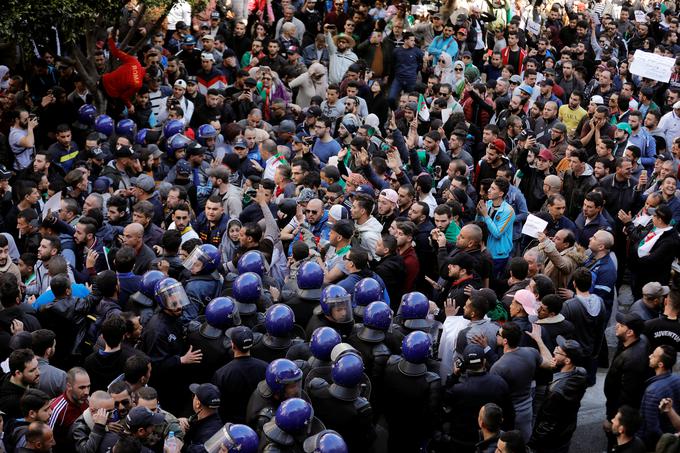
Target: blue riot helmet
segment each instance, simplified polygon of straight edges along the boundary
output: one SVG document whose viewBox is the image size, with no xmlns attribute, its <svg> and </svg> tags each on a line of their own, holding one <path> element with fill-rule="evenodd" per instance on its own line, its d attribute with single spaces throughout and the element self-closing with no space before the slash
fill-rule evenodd
<svg viewBox="0 0 680 453">
<path fill-rule="evenodd" d="M 321 290 L 324 280 L 324 272 L 320 265 L 317 262 L 309 261 L 301 265 L 297 273 L 296 280 L 299 291 L 299 296 L 308 299 L 319 299 L 321 295 Z"/>
<path fill-rule="evenodd" d="M 206 306 L 205 313 L 205 317 L 206 323 L 202 327 L 201 333 L 213 338 L 219 337 L 223 331 L 232 327 L 240 325 L 241 321 L 236 302 L 230 297 L 216 297 Z"/>
<path fill-rule="evenodd" d="M 383 289 L 379 282 L 373 278 L 367 277 L 358 282 L 355 287 L 353 304 L 354 310 L 354 314 L 357 316 L 362 317 L 366 306 L 372 302 L 383 300 Z"/>
<path fill-rule="evenodd" d="M 353 315 L 351 303 L 351 297 L 344 288 L 338 285 L 330 285 L 323 289 L 320 300 L 320 305 L 324 314 L 336 323 L 351 323 L 353 320 Z"/>
<path fill-rule="evenodd" d="M 190 304 L 189 299 L 181 283 L 172 278 L 165 278 L 156 282 L 155 291 L 155 296 L 158 303 L 164 309 L 172 311 L 177 311 Z"/>
<path fill-rule="evenodd" d="M 389 306 L 385 302 L 377 301 L 369 304 L 364 311 L 363 320 L 363 327 L 357 332 L 357 336 L 362 340 L 373 343 L 378 343 L 384 341 L 386 332 L 388 331 L 392 323 L 392 312 Z"/>
<path fill-rule="evenodd" d="M 265 374 L 265 381 L 271 390 L 280 397 L 285 397 L 299 396 L 301 389 L 301 385 L 297 385 L 297 390 L 291 389 L 295 395 L 287 395 L 287 386 L 290 384 L 301 384 L 303 376 L 303 372 L 293 361 L 286 359 L 277 359 L 268 364 Z"/>
<path fill-rule="evenodd" d="M 264 258 L 260 252 L 252 250 L 243 254 L 239 259 L 237 263 L 237 268 L 239 275 L 248 272 L 253 272 L 257 274 L 261 277 L 264 277 L 266 270 L 266 262 Z"/>
<path fill-rule="evenodd" d="M 165 275 L 160 271 L 156 270 L 146 271 L 140 282 L 139 291 L 134 293 L 129 297 L 137 304 L 147 307 L 152 307 L 154 302 L 156 284 L 161 280 L 165 278 Z"/>
<path fill-rule="evenodd" d="M 225 451 L 228 453 L 257 453 L 259 445 L 259 441 L 257 433 L 247 425 L 239 424 L 227 423 L 208 440 L 202 445 L 208 453 L 221 453 Z"/>
<path fill-rule="evenodd" d="M 348 453 L 348 448 L 344 440 L 338 432 L 331 430 L 324 430 L 312 436 L 311 436 L 304 441 L 303 448 L 305 453 Z"/>
<path fill-rule="evenodd" d="M 312 406 L 306 401 L 300 398 L 292 398 L 282 402 L 277 409 L 275 415 L 275 425 L 286 433 L 293 435 L 302 434 L 308 431 L 311 427 L 314 416 Z"/>
<path fill-rule="evenodd" d="M 334 360 L 331 370 L 331 374 L 333 383 L 329 389 L 331 394 L 337 398 L 343 400 L 354 401 L 360 394 L 361 390 L 359 386 L 363 379 L 364 365 L 360 354 L 355 351 L 346 351 Z"/>
<path fill-rule="evenodd" d="M 79 108 L 78 113 L 78 121 L 82 124 L 87 126 L 91 126 L 94 120 L 97 115 L 97 109 L 93 105 L 89 104 L 84 104 Z"/>
<path fill-rule="evenodd" d="M 206 145 L 206 139 L 213 138 L 217 138 L 218 134 L 217 130 L 210 124 L 204 124 L 198 127 L 197 136 L 198 140 L 202 145 Z"/>
<path fill-rule="evenodd" d="M 190 255 L 183 261 L 183 266 L 194 275 L 206 275 L 211 273 L 219 267 L 221 260 L 221 253 L 216 247 L 210 244 L 204 244 L 194 248 Z"/>
<path fill-rule="evenodd" d="M 264 324 L 267 332 L 270 336 L 277 337 L 288 337 L 294 328 L 295 319 L 293 311 L 288 305 L 278 303 L 273 305 L 266 310 Z"/>
<path fill-rule="evenodd" d="M 179 150 L 187 148 L 191 142 L 191 139 L 183 135 L 178 133 L 173 136 L 168 140 L 167 147 L 168 153 L 174 156 L 174 153 Z"/>
<path fill-rule="evenodd" d="M 430 355 L 432 345 L 432 341 L 430 337 L 427 333 L 420 331 L 413 331 L 404 338 L 402 342 L 402 355 L 403 359 L 398 366 L 400 371 L 407 375 L 423 375 L 427 370 L 426 363 Z"/>
<path fill-rule="evenodd" d="M 121 119 L 116 126 L 116 135 L 126 137 L 132 141 L 136 135 L 136 131 L 137 127 L 134 121 L 130 119 Z"/>
<path fill-rule="evenodd" d="M 427 317 L 429 310 L 429 299 L 423 294 L 419 292 L 409 292 L 411 293 L 404 294 L 397 314 L 398 318 L 402 321 L 404 326 L 410 329 L 428 329 L 431 327 L 432 323 Z"/>
<path fill-rule="evenodd" d="M 163 127 L 163 136 L 168 140 L 177 134 L 182 134 L 184 131 L 184 124 L 182 120 L 169 120 Z"/>
<path fill-rule="evenodd" d="M 338 332 L 330 327 L 320 327 L 315 329 L 310 340 L 310 350 L 313 356 L 320 361 L 329 362 L 331 357 L 331 353 L 334 347 L 342 342 L 341 337 Z"/>
<path fill-rule="evenodd" d="M 107 115 L 103 114 L 98 116 L 95 120 L 94 125 L 95 131 L 106 136 L 108 138 L 113 134 L 114 130 L 114 122 L 112 118 Z"/>
<path fill-rule="evenodd" d="M 146 128 L 141 128 L 137 133 L 135 137 L 135 144 L 144 145 L 147 137 L 148 129 Z"/>
<path fill-rule="evenodd" d="M 235 279 L 232 288 L 232 294 L 238 305 L 239 311 L 242 315 L 255 313 L 257 310 L 256 304 L 260 300 L 262 289 L 262 282 L 260 276 L 252 272 L 246 272 Z"/>
</svg>

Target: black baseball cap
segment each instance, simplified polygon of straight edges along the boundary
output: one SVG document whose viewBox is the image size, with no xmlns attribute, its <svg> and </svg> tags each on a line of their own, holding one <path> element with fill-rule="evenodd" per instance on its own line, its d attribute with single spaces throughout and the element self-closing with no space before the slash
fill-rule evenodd
<svg viewBox="0 0 680 453">
<path fill-rule="evenodd" d="M 615 318 L 617 322 L 629 328 L 635 332 L 635 334 L 639 336 L 642 332 L 644 327 L 644 320 L 636 313 L 621 313 L 617 313 Z"/>
<path fill-rule="evenodd" d="M 244 352 L 250 350 L 254 343 L 254 338 L 253 333 L 251 329 L 245 326 L 237 326 L 232 330 L 231 335 L 232 344 L 239 350 Z"/>
<path fill-rule="evenodd" d="M 575 340 L 570 339 L 566 339 L 562 336 L 558 335 L 556 339 L 557 344 L 572 361 L 582 358 L 583 352 L 582 348 L 579 342 Z"/>
<path fill-rule="evenodd" d="M 200 384 L 194 383 L 189 386 L 190 391 L 194 394 L 202 405 L 214 409 L 219 408 L 221 403 L 221 397 L 219 389 L 214 384 L 208 383 Z"/>
<path fill-rule="evenodd" d="M 11 178 L 12 174 L 4 165 L 0 165 L 0 180 L 7 180 Z"/>
<path fill-rule="evenodd" d="M 483 348 L 479 345 L 475 344 L 468 344 L 465 348 L 463 354 L 463 359 L 466 366 L 477 366 L 483 362 L 484 356 L 484 352 Z"/>
<path fill-rule="evenodd" d="M 126 417 L 126 426 L 132 430 L 155 425 L 159 425 L 165 421 L 165 416 L 161 413 L 153 413 L 147 408 L 142 406 L 138 406 L 131 409 Z"/>
</svg>

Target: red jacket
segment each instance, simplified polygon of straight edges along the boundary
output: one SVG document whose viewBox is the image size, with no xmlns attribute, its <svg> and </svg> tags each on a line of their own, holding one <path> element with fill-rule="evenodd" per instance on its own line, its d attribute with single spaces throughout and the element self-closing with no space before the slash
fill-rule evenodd
<svg viewBox="0 0 680 453">
<path fill-rule="evenodd" d="M 524 49 L 520 48 L 519 59 L 519 68 L 517 68 L 517 73 L 520 74 L 522 73 L 523 69 L 524 60 L 527 54 L 527 53 Z M 506 47 L 501 50 L 502 63 L 505 65 L 509 64 L 509 54 L 510 50 L 509 47 Z"/>
<path fill-rule="evenodd" d="M 406 277 L 403 289 L 404 293 L 410 292 L 414 290 L 415 282 L 420 270 L 419 262 L 414 248 L 411 246 L 401 255 L 404 261 L 406 272 Z"/>
<path fill-rule="evenodd" d="M 109 38 L 108 43 L 111 55 L 121 61 L 121 66 L 111 72 L 102 75 L 103 85 L 106 92 L 110 97 L 123 100 L 128 108 L 131 104 L 131 100 L 134 94 L 141 88 L 145 74 L 145 70 L 136 57 L 131 56 L 117 48 L 113 39 Z"/>
</svg>

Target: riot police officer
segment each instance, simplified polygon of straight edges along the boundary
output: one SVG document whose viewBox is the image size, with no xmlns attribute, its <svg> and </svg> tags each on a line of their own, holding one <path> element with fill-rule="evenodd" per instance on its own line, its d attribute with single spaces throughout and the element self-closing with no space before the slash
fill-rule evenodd
<svg viewBox="0 0 680 453">
<path fill-rule="evenodd" d="M 188 391 L 183 395 L 177 395 L 178 388 L 180 392 L 188 386 L 178 384 L 178 380 L 182 382 L 185 375 L 182 365 L 200 363 L 202 358 L 201 351 L 186 348 L 183 328 L 180 318 L 184 309 L 190 302 L 183 287 L 177 280 L 170 278 L 165 278 L 156 284 L 155 295 L 156 301 L 162 310 L 153 315 L 143 332 L 141 342 L 141 349 L 148 355 L 155 370 L 151 382 L 166 403 L 168 410 L 177 413 L 182 401 L 186 401 L 188 397 Z M 176 379 L 167 379 L 171 376 Z"/>
<path fill-rule="evenodd" d="M 302 264 L 297 273 L 296 279 L 298 290 L 289 298 L 283 301 L 293 309 L 297 323 L 302 326 L 307 326 L 314 313 L 314 309 L 319 306 L 319 301 L 324 280 L 324 271 L 318 263 L 311 261 Z"/>
<path fill-rule="evenodd" d="M 154 309 L 155 285 L 161 280 L 165 278 L 165 275 L 160 271 L 156 270 L 152 270 L 146 272 L 142 277 L 140 284 L 139 290 L 128 297 L 128 308 L 132 311 L 140 316 L 140 322 L 144 327 L 153 315 Z"/>
<path fill-rule="evenodd" d="M 253 429 L 245 425 L 241 424 L 226 423 L 223 428 L 214 434 L 209 440 L 205 442 L 204 447 L 207 453 L 240 453 L 257 453 L 259 445 L 259 440 L 257 435 Z"/>
<path fill-rule="evenodd" d="M 372 451 L 372 445 L 375 438 L 375 428 L 373 424 L 373 413 L 369 401 L 361 396 L 361 385 L 363 380 L 364 370 L 363 362 L 359 353 L 352 351 L 347 351 L 334 360 L 331 373 L 332 384 L 320 378 L 314 378 L 309 384 L 309 394 L 317 414 L 328 428 L 338 431 L 343 437 L 352 452 L 365 452 Z"/>
<path fill-rule="evenodd" d="M 370 277 L 366 277 L 358 282 L 355 288 L 353 299 L 354 315 L 355 321 L 360 324 L 363 320 L 363 315 L 366 306 L 372 302 L 377 301 L 383 301 L 383 292 L 384 290 L 378 281 Z"/>
<path fill-rule="evenodd" d="M 285 358 L 289 348 L 296 344 L 300 344 L 304 343 L 304 331 L 300 327 L 295 325 L 295 316 L 292 309 L 288 306 L 283 304 L 275 304 L 268 308 L 265 314 L 264 326 L 266 333 L 257 335 L 251 353 L 253 357 L 269 362 L 279 358 Z"/>
<path fill-rule="evenodd" d="M 303 373 L 295 363 L 286 359 L 277 359 L 269 364 L 265 373 L 265 380 L 260 382 L 250 398 L 246 411 L 246 423 L 259 433 L 265 423 L 271 420 L 276 410 L 282 402 L 290 398 L 301 397 L 309 401 L 307 394 L 302 391 L 302 381 Z"/>
<path fill-rule="evenodd" d="M 268 290 L 271 286 L 278 288 L 277 280 L 269 275 L 268 269 L 269 265 L 262 253 L 256 250 L 250 250 L 239 257 L 235 270 L 232 263 L 224 263 L 227 272 L 223 291 L 223 295 L 230 295 L 233 288 L 233 284 L 238 276 L 248 272 L 256 273 L 262 280 L 265 291 L 267 296 L 271 301 L 271 295 Z"/>
<path fill-rule="evenodd" d="M 231 297 L 219 297 L 212 300 L 206 307 L 204 320 L 201 324 L 198 320 L 190 322 L 188 330 L 188 342 L 195 349 L 201 350 L 204 356 L 202 362 L 191 366 L 190 371 L 194 379 L 198 382 L 209 382 L 216 370 L 230 361 L 233 357 L 231 341 L 224 331 L 240 324 L 240 319 L 236 304 Z"/>
<path fill-rule="evenodd" d="M 306 401 L 299 398 L 292 398 L 283 402 L 277 409 L 274 418 L 263 426 L 263 434 L 260 444 L 260 451 L 268 453 L 287 453 L 300 452 L 303 448 L 303 443 L 309 436 L 323 431 L 325 427 L 319 419 L 315 417 L 312 406 Z"/>
<path fill-rule="evenodd" d="M 386 364 L 391 354 L 390 350 L 385 343 L 386 334 L 392 323 L 392 312 L 389 306 L 385 302 L 375 301 L 365 307 L 363 324 L 357 324 L 349 339 L 348 343 L 358 350 L 362 357 L 364 362 L 365 371 L 371 381 L 373 390 L 371 403 L 380 401 L 379 394 Z"/>
<path fill-rule="evenodd" d="M 330 285 L 323 289 L 320 300 L 320 310 L 316 310 L 306 327 L 306 334 L 308 338 L 318 327 L 329 326 L 338 332 L 344 340 L 350 336 L 354 324 L 351 297 L 345 289 L 337 285 Z"/>
<path fill-rule="evenodd" d="M 435 373 L 429 372 L 426 364 L 431 352 L 432 342 L 427 332 L 415 331 L 408 334 L 402 342 L 402 355 L 390 357 L 385 372 L 381 406 L 389 427 L 389 440 L 388 451 L 418 452 L 432 435 L 437 424 L 441 398 L 441 378 Z"/>
<path fill-rule="evenodd" d="M 317 434 L 311 436 L 305 440 L 303 446 L 305 453 L 348 453 L 348 448 L 343 438 L 335 431 L 328 429 L 326 429 Z"/>
<path fill-rule="evenodd" d="M 262 284 L 260 276 L 250 271 L 238 276 L 234 282 L 232 290 L 233 297 L 236 301 L 241 319 L 243 325 L 252 328 L 264 321 L 264 315 L 261 313 L 265 311 L 266 307 L 262 307 Z"/>
<path fill-rule="evenodd" d="M 183 315 L 183 321 L 187 323 L 197 318 L 199 314 L 210 301 L 215 298 L 221 293 L 223 280 L 221 275 L 217 272 L 221 259 L 220 251 L 214 246 L 209 244 L 205 244 L 195 248 L 184 262 L 183 266 L 191 272 L 191 276 L 185 283 L 186 291 L 191 303 Z"/>
<path fill-rule="evenodd" d="M 305 377 L 305 388 L 308 382 L 306 378 L 311 371 L 320 367 L 330 367 L 332 363 L 330 358 L 333 348 L 342 342 L 340 335 L 336 331 L 329 327 L 321 327 L 316 329 L 313 333 L 308 346 L 305 344 L 296 345 L 288 350 L 287 359 L 294 360 L 302 370 Z M 302 354 L 305 349 L 307 354 L 303 359 Z"/>
<path fill-rule="evenodd" d="M 396 322 L 387 334 L 386 343 L 390 350 L 395 352 L 400 351 L 403 339 L 410 333 L 414 331 L 420 331 L 429 332 L 433 324 L 432 320 L 427 319 L 429 308 L 429 300 L 425 295 L 419 292 L 410 292 L 402 296 L 402 300 L 397 313 Z"/>
</svg>

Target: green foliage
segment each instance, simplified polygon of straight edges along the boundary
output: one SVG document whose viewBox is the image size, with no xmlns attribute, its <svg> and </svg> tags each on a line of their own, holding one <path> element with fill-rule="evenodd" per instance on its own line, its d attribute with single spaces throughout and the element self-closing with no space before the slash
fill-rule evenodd
<svg viewBox="0 0 680 453">
<path fill-rule="evenodd" d="M 45 38 L 54 36 L 53 25 L 59 29 L 59 37 L 63 45 L 79 43 L 86 33 L 95 29 L 95 27 L 105 29 L 112 26 L 116 26 L 123 7 L 120 0 L 4 0 L 2 8 L 2 20 L 0 20 L 0 41 L 15 42 L 25 49 L 31 49 L 30 38 L 41 41 Z M 142 0 L 139 2 L 146 5 L 147 11 L 152 10 L 168 11 L 175 0 Z M 196 12 L 203 8 L 208 0 L 188 0 Z"/>
</svg>

